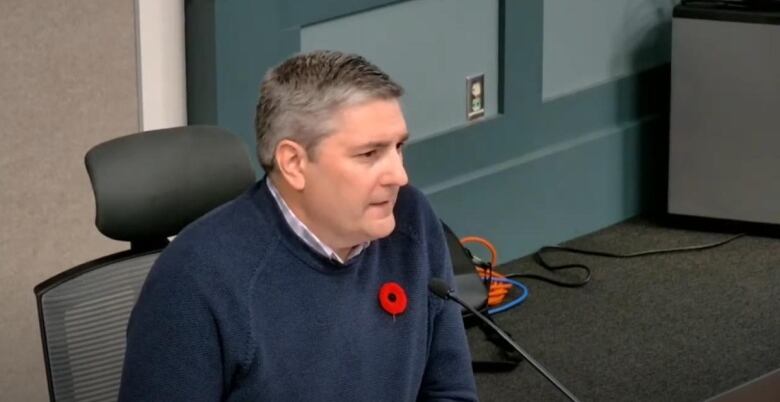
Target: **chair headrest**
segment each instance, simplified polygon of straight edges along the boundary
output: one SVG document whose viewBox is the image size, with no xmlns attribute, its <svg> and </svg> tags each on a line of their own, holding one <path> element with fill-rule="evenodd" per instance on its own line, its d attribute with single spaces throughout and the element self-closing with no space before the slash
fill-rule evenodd
<svg viewBox="0 0 780 402">
<path fill-rule="evenodd" d="M 96 225 L 100 232 L 112 239 L 135 242 L 155 241 L 177 234 L 183 227 L 215 207 L 239 195 L 256 180 L 246 147 L 238 137 L 221 128 L 209 126 L 186 126 L 138 133 L 118 138 L 100 144 L 87 151 L 85 162 L 96 200 Z"/>
</svg>

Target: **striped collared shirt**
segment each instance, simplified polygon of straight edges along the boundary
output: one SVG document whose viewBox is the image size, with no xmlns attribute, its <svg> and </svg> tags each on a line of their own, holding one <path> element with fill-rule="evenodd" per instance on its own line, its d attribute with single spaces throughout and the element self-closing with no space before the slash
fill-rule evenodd
<svg viewBox="0 0 780 402">
<path fill-rule="evenodd" d="M 266 182 L 272 196 L 276 202 L 286 221 L 290 228 L 309 246 L 322 255 L 343 264 L 345 261 L 338 256 L 333 249 L 322 242 L 318 238 L 294 213 L 288 206 L 272 182 L 270 178 L 266 178 Z M 359 254 L 370 245 L 370 240 L 352 248 L 346 259 L 348 261 Z"/>
</svg>

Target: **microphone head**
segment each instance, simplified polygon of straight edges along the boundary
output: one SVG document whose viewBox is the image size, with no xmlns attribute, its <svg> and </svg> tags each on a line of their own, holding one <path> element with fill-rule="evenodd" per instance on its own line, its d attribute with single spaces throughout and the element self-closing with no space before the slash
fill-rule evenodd
<svg viewBox="0 0 780 402">
<path fill-rule="evenodd" d="M 429 283 L 429 290 L 437 296 L 443 299 L 449 299 L 451 291 L 448 284 L 443 280 L 439 278 L 433 278 Z"/>
</svg>

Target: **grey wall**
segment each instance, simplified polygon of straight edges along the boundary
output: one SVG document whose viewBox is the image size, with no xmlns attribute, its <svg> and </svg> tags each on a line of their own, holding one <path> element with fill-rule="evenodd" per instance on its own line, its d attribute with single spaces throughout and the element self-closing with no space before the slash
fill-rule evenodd
<svg viewBox="0 0 780 402">
<path fill-rule="evenodd" d="M 777 118 L 780 104 L 780 53 L 776 50 L 780 39 L 780 24 L 753 23 L 685 18 L 676 18 L 674 22 L 675 34 L 673 46 L 675 61 L 672 70 L 672 94 L 668 209 L 670 213 L 704 217 L 774 224 L 780 224 L 780 166 Z"/>
<path fill-rule="evenodd" d="M 427 193 L 439 215 L 461 235 L 481 235 L 496 243 L 502 262 L 524 255 L 545 244 L 557 243 L 607 226 L 647 210 L 663 209 L 668 121 L 669 37 L 673 0 L 604 0 L 568 10 L 564 0 L 501 0 L 496 26 L 483 27 L 485 31 L 497 31 L 498 115 L 473 124 L 447 129 L 410 144 L 404 157 L 413 183 Z M 188 37 L 188 76 L 189 98 L 190 122 L 214 123 L 240 134 L 254 150 L 253 118 L 258 85 L 265 70 L 303 48 L 305 29 L 324 23 L 333 24 L 379 13 L 392 14 L 410 3 L 431 1 L 364 0 L 234 1 L 193 0 L 187 3 L 188 23 L 193 36 Z M 450 25 L 436 22 L 408 27 L 405 20 L 398 20 L 396 27 L 437 36 Z M 384 57 L 398 62 L 408 47 L 403 41 L 385 46 Z M 489 7 L 493 0 L 435 2 L 438 7 L 456 8 L 482 4 Z M 408 59 L 406 68 L 436 73 L 438 66 L 416 59 Z M 458 49 L 449 41 L 438 49 Z"/>
<path fill-rule="evenodd" d="M 33 286 L 68 268 L 126 247 L 101 236 L 94 227 L 94 205 L 89 182 L 83 163 L 84 154 L 94 144 L 137 130 L 139 118 L 136 78 L 135 20 L 132 1 L 98 2 L 94 1 L 20 0 L 3 0 L 0 5 L 0 129 L 0 306 L 0 399 L 7 401 L 47 401 L 48 395 Z"/>
</svg>

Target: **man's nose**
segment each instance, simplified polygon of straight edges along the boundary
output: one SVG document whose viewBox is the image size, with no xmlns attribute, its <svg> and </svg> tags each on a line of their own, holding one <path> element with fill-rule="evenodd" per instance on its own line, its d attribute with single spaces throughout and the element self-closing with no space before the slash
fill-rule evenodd
<svg viewBox="0 0 780 402">
<path fill-rule="evenodd" d="M 403 162 L 402 153 L 398 152 L 392 155 L 389 161 L 388 170 L 384 176 L 383 185 L 402 186 L 408 184 L 408 177 Z"/>
</svg>

